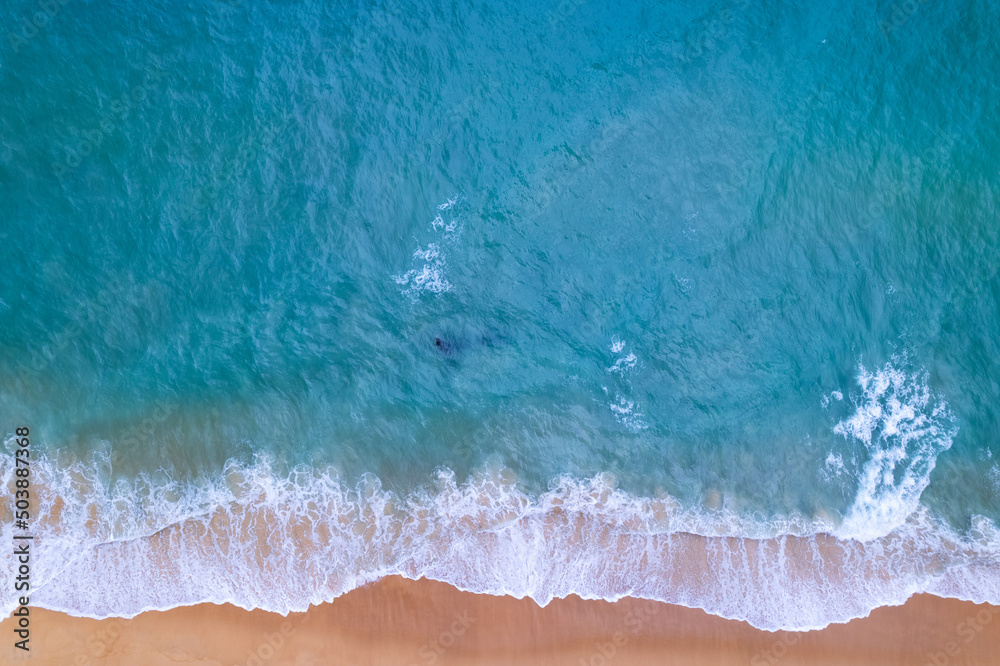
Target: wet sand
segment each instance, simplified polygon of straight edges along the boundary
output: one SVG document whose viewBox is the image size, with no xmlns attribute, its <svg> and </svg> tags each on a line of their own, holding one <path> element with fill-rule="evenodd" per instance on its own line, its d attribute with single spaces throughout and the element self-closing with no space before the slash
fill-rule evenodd
<svg viewBox="0 0 1000 666">
<path fill-rule="evenodd" d="M 918 594 L 903 606 L 877 609 L 868 617 L 818 631 L 798 633 L 760 631 L 743 622 L 723 619 L 698 610 L 629 598 L 615 603 L 571 598 L 556 600 L 543 609 L 530 600 L 470 594 L 438 582 L 390 577 L 305 612 L 287 616 L 209 604 L 141 614 L 133 619 L 90 620 L 39 609 L 31 609 L 30 654 L 13 648 L 13 618 L 0 622 L 0 636 L 6 637 L 0 662 L 59 666 L 118 665 L 176 666 L 180 664 L 254 666 L 289 664 L 412 665 L 547 665 L 585 666 L 686 664 L 717 665 L 869 664 L 944 665 L 1000 663 L 1000 608 Z"/>
</svg>

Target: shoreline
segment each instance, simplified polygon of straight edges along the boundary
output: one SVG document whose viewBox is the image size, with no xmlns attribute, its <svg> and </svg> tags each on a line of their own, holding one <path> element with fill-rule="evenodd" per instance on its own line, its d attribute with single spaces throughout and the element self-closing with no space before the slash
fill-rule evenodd
<svg viewBox="0 0 1000 666">
<path fill-rule="evenodd" d="M 617 600 L 629 595 L 704 610 L 720 616 L 743 619 L 758 628 L 808 630 L 864 616 L 874 607 L 901 604 L 914 592 L 997 601 L 1000 578 L 988 563 L 997 561 L 1000 540 L 987 524 L 960 535 L 921 507 L 902 525 L 871 541 L 839 538 L 823 531 L 794 536 L 794 524 L 782 524 L 784 536 L 742 534 L 731 511 L 684 509 L 666 492 L 652 497 L 632 496 L 601 475 L 586 480 L 564 477 L 539 497 L 528 496 L 503 469 L 489 468 L 460 484 L 451 472 L 441 474 L 432 492 L 400 497 L 374 483 L 352 489 L 327 471 L 293 477 L 260 460 L 248 468 L 234 463 L 224 475 L 197 486 L 154 482 L 143 476 L 112 491 L 101 482 L 98 465 L 40 459 L 33 462 L 34 537 L 32 574 L 46 584 L 32 594 L 33 604 L 87 617 L 125 616 L 205 602 L 285 612 L 341 598 L 360 583 L 391 575 L 434 578 L 479 593 L 532 597 L 539 604 L 574 593 L 592 599 Z M 0 618 L 18 607 L 12 596 L 0 603 Z M 13 520 L 10 502 L 0 505 L 0 513 Z M 13 569 L 6 570 L 7 587 L 14 588 Z"/>
<path fill-rule="evenodd" d="M 724 619 L 697 609 L 632 598 L 611 602 L 584 599 L 574 596 L 554 600 L 543 609 L 531 600 L 463 592 L 445 583 L 390 576 L 303 612 L 285 616 L 260 610 L 248 611 L 229 605 L 203 604 L 141 614 L 131 619 L 92 620 L 32 607 L 30 653 L 14 649 L 12 643 L 0 647 L 0 653 L 12 654 L 14 662 L 59 666 L 203 664 L 243 666 L 290 664 L 356 664 L 360 666 L 525 665 L 608 666 L 615 664 L 697 663 L 711 666 L 820 664 L 941 665 L 988 663 L 1000 653 L 1000 607 L 920 594 L 910 598 L 903 606 L 876 608 L 868 617 L 810 632 L 762 631 L 742 621 Z M 13 637 L 13 620 L 0 621 L 0 636 Z"/>
</svg>

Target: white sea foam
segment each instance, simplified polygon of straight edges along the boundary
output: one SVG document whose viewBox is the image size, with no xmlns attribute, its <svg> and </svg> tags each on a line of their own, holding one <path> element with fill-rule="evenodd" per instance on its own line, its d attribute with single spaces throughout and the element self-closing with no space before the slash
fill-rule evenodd
<svg viewBox="0 0 1000 666">
<path fill-rule="evenodd" d="M 684 508 L 672 497 L 637 497 L 617 489 L 611 478 L 556 478 L 547 492 L 531 497 L 520 490 L 509 470 L 484 468 L 464 485 L 443 469 L 430 490 L 402 498 L 384 490 L 373 476 L 349 488 L 332 473 L 300 467 L 282 475 L 262 457 L 249 467 L 231 462 L 220 476 L 198 485 L 144 477 L 108 487 L 106 461 L 97 454 L 92 460 L 58 468 L 43 457 L 32 464 L 37 506 L 33 510 L 32 604 L 90 617 L 131 616 L 143 611 L 212 601 L 285 613 L 330 600 L 354 588 L 387 575 L 434 578 L 474 592 L 531 597 L 542 604 L 570 594 L 612 600 L 629 595 L 695 607 L 768 629 L 812 629 L 862 616 L 877 606 L 901 603 L 916 591 L 1000 604 L 1000 535 L 992 523 L 977 517 L 970 532 L 959 536 L 920 508 L 888 535 L 865 541 L 826 536 L 835 526 L 825 519 L 796 516 L 765 521 L 719 509 Z M 5 517 L 0 538 L 11 543 L 10 494 L 5 494 L 0 511 Z M 0 564 L 0 585 L 12 590 L 12 558 Z M 13 468 L 6 455 L 0 465 L 4 486 L 11 484 Z M 7 594 L 0 612 L 10 613 L 14 600 Z"/>
<path fill-rule="evenodd" d="M 451 234 L 457 230 L 458 225 L 458 221 L 454 219 L 446 220 L 439 213 L 432 222 L 431 226 L 434 231 L 442 232 L 445 234 Z"/>
<path fill-rule="evenodd" d="M 927 383 L 927 374 L 908 374 L 888 363 L 882 369 L 870 372 L 861 367 L 857 380 L 862 392 L 854 399 L 855 413 L 835 426 L 834 432 L 850 440 L 863 443 L 868 456 L 860 475 L 858 490 L 853 504 L 835 533 L 840 537 L 867 540 L 885 536 L 903 524 L 918 507 L 920 496 L 929 483 L 938 455 L 949 448 L 956 431 L 954 418 L 943 400 L 933 395 Z"/>
<path fill-rule="evenodd" d="M 442 212 L 452 209 L 461 199 L 457 196 L 436 207 L 439 212 L 431 222 L 431 228 L 439 237 L 439 242 L 429 243 L 426 247 L 415 250 L 413 254 L 413 262 L 418 266 L 404 273 L 393 276 L 394 281 L 405 288 L 404 293 L 414 297 L 425 291 L 437 294 L 450 291 L 452 286 L 445 276 L 447 265 L 441 242 L 450 242 L 454 240 L 459 230 L 459 221 L 457 217 L 444 218 Z"/>
<path fill-rule="evenodd" d="M 627 343 L 614 334 L 609 345 L 610 352 L 619 356 L 610 367 L 606 368 L 607 372 L 615 374 L 619 377 L 620 390 L 615 392 L 615 401 L 608 404 L 617 421 L 634 433 L 648 428 L 642 413 L 638 410 L 636 401 L 625 396 L 632 389 L 627 377 L 638 367 L 638 360 L 635 354 L 631 352 L 623 354 Z M 603 387 L 606 394 L 610 393 L 607 387 Z"/>
<path fill-rule="evenodd" d="M 626 356 L 618 358 L 612 366 L 606 370 L 613 372 L 622 375 L 636 367 L 637 359 L 633 353 L 630 353 Z"/>
<path fill-rule="evenodd" d="M 423 291 L 428 291 L 434 293 L 442 293 L 451 289 L 451 285 L 444 276 L 446 264 L 437 244 L 431 243 L 424 249 L 417 249 L 413 255 L 415 262 L 425 262 L 420 268 L 412 269 L 403 274 L 394 276 L 396 283 L 406 287 L 404 292 L 414 294 Z"/>
<path fill-rule="evenodd" d="M 829 452 L 825 461 L 825 465 L 821 473 L 824 479 L 828 481 L 835 477 L 839 477 L 845 472 L 845 465 L 841 455 Z"/>
<path fill-rule="evenodd" d="M 843 394 L 839 391 L 833 391 L 828 395 L 821 397 L 821 405 L 825 410 L 829 406 L 831 399 L 837 401 L 843 401 Z"/>
<path fill-rule="evenodd" d="M 627 399 L 620 395 L 616 395 L 617 402 L 608 403 L 617 420 L 632 432 L 636 432 L 649 428 L 643 418 L 643 414 L 637 411 L 634 401 Z"/>
</svg>

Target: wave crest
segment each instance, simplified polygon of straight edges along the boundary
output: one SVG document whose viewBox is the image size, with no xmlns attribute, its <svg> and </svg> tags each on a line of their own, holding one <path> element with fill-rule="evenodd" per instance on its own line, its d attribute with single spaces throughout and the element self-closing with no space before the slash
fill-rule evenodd
<svg viewBox="0 0 1000 666">
<path fill-rule="evenodd" d="M 957 431 L 955 419 L 944 400 L 934 395 L 928 386 L 926 373 L 909 375 L 887 363 L 882 369 L 870 372 L 861 367 L 857 380 L 862 392 L 855 400 L 855 413 L 835 426 L 834 432 L 848 439 L 861 443 L 869 456 L 859 474 L 859 486 L 853 503 L 835 532 L 840 537 L 867 540 L 887 535 L 905 523 L 908 517 L 918 510 L 920 497 L 928 484 L 938 456 L 949 448 Z"/>
<path fill-rule="evenodd" d="M 612 477 L 555 479 L 550 490 L 534 498 L 520 491 L 510 469 L 485 468 L 461 485 L 449 470 L 441 470 L 431 489 L 403 498 L 385 490 L 373 475 L 348 488 L 334 474 L 301 467 L 282 475 L 263 457 L 246 466 L 231 462 L 219 477 L 196 485 L 144 478 L 108 486 L 99 457 L 58 469 L 46 460 L 35 461 L 33 604 L 75 615 L 131 617 L 143 611 L 212 601 L 285 613 L 332 600 L 355 587 L 392 574 L 435 579 L 468 591 L 532 598 L 541 604 L 569 595 L 614 600 L 628 595 L 694 607 L 766 629 L 812 629 L 866 615 L 876 606 L 900 604 L 917 591 L 978 601 L 1000 602 L 1000 536 L 990 521 L 977 520 L 971 533 L 960 536 L 919 509 L 887 536 L 867 541 L 837 538 L 821 531 L 827 524 L 796 519 L 753 525 L 721 512 L 684 510 L 670 497 L 640 498 L 616 489 Z M 12 534 L 9 501 L 4 502 L 3 539 Z M 7 558 L 0 585 L 11 585 L 14 573 Z M 5 486 L 12 482 L 12 466 L 0 466 Z"/>
</svg>

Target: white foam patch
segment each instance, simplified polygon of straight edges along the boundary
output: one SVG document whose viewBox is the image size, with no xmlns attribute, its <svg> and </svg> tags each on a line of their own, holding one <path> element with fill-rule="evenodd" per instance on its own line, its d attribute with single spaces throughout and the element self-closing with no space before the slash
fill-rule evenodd
<svg viewBox="0 0 1000 666">
<path fill-rule="evenodd" d="M 435 293 L 441 293 L 451 290 L 451 285 L 444 276 L 446 265 L 438 245 L 431 243 L 424 249 L 419 249 L 414 252 L 413 256 L 416 263 L 424 262 L 421 267 L 412 269 L 401 275 L 393 276 L 396 283 L 406 287 L 404 293 L 414 294 L 424 291 Z"/>
<path fill-rule="evenodd" d="M 441 215 L 437 215 L 431 224 L 432 229 L 446 234 L 450 234 L 457 230 L 458 221 L 453 219 L 451 220 L 445 221 Z"/>
<path fill-rule="evenodd" d="M 831 399 L 837 401 L 843 401 L 843 394 L 839 391 L 833 391 L 829 395 L 821 397 L 821 406 L 825 409 L 829 406 Z"/>
<path fill-rule="evenodd" d="M 927 383 L 927 374 L 907 374 L 887 363 L 882 369 L 870 372 L 861 367 L 857 381 L 862 393 L 854 398 L 855 413 L 837 424 L 834 432 L 852 441 L 862 443 L 869 455 L 860 473 L 858 490 L 854 501 L 836 532 L 839 537 L 866 540 L 885 536 L 903 524 L 918 507 L 921 494 L 928 484 L 938 456 L 949 448 L 957 431 L 952 414 L 943 400 L 933 395 Z"/>
<path fill-rule="evenodd" d="M 612 353 L 620 356 L 615 361 L 612 366 L 606 369 L 608 372 L 612 372 L 623 377 L 629 372 L 636 368 L 638 360 L 635 354 L 631 352 L 624 354 L 626 343 L 616 335 L 612 337 L 609 348 Z"/>
<path fill-rule="evenodd" d="M 108 487 L 106 461 L 100 457 L 60 469 L 44 458 L 33 461 L 33 486 L 38 492 L 32 520 L 32 605 L 89 617 L 133 616 L 143 611 L 210 602 L 286 613 L 331 600 L 359 586 L 388 575 L 434 578 L 473 592 L 530 597 L 542 604 L 570 594 L 610 600 L 631 596 L 696 607 L 766 629 L 813 629 L 867 615 L 874 607 L 899 604 L 918 591 L 1000 604 L 1000 535 L 989 520 L 974 518 L 972 532 L 960 537 L 919 509 L 887 536 L 865 541 L 832 538 L 830 520 L 793 516 L 766 521 L 720 509 L 685 508 L 670 496 L 638 497 L 619 490 L 607 475 L 590 479 L 556 478 L 547 492 L 532 497 L 519 490 L 511 471 L 485 467 L 464 485 L 443 469 L 429 490 L 401 498 L 385 490 L 373 476 L 350 488 L 333 473 L 301 467 L 282 474 L 263 457 L 247 468 L 233 462 L 217 477 L 196 485 L 146 477 Z M 11 493 L 0 499 L 1 540 L 12 543 Z M 0 585 L 13 590 L 13 558 L 2 558 Z M 0 476 L 8 489 L 14 479 L 9 455 L 0 460 Z M 14 610 L 12 594 L 3 596 L 0 614 Z"/>
<path fill-rule="evenodd" d="M 625 346 L 625 342 L 620 339 L 617 335 L 612 336 L 612 340 L 609 347 L 610 351 L 614 354 L 618 354 L 623 350 Z"/>
<path fill-rule="evenodd" d="M 461 197 L 455 197 L 436 207 L 439 212 L 431 222 L 431 230 L 437 234 L 439 241 L 430 243 L 425 247 L 416 249 L 413 254 L 413 262 L 417 266 L 404 273 L 393 275 L 393 280 L 404 288 L 403 293 L 415 298 L 422 292 L 440 294 L 451 290 L 452 286 L 445 276 L 447 265 L 441 243 L 453 242 L 459 232 L 459 217 L 450 217 L 446 220 L 442 213 L 450 210 L 461 201 Z"/>
<path fill-rule="evenodd" d="M 1000 496 L 1000 466 L 994 464 L 988 474 L 988 478 L 991 484 L 994 493 Z"/>
<path fill-rule="evenodd" d="M 633 353 L 629 353 L 628 355 L 617 359 L 615 362 L 607 371 L 622 375 L 636 367 L 637 359 Z"/>
<path fill-rule="evenodd" d="M 628 429 L 633 432 L 637 432 L 649 428 L 643 419 L 643 414 L 637 411 L 635 403 L 620 395 L 616 395 L 617 402 L 608 403 L 617 420 Z"/>
<path fill-rule="evenodd" d="M 821 471 L 821 475 L 827 482 L 836 477 L 840 477 L 845 471 L 845 465 L 841 455 L 830 452 L 826 458 L 824 467 Z"/>
<path fill-rule="evenodd" d="M 636 401 L 628 398 L 626 394 L 631 391 L 631 386 L 627 376 L 637 369 L 638 359 L 633 352 L 624 353 L 627 344 L 616 335 L 611 340 L 609 347 L 612 354 L 620 355 L 606 371 L 619 377 L 620 390 L 615 392 L 615 401 L 608 404 L 617 421 L 634 433 L 648 428 L 642 413 L 638 410 Z M 606 394 L 609 392 L 607 387 L 603 387 Z"/>
</svg>

